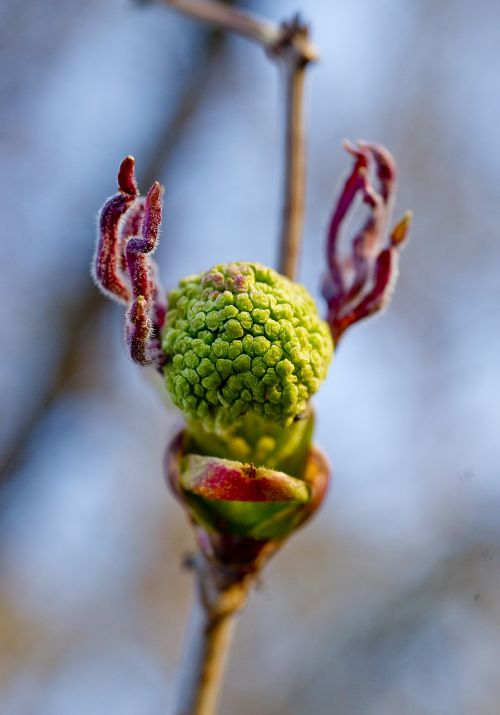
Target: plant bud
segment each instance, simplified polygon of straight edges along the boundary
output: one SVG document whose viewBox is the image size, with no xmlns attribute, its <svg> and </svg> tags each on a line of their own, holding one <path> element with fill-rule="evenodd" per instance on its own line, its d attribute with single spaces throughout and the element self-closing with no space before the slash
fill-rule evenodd
<svg viewBox="0 0 500 715">
<path fill-rule="evenodd" d="M 174 402 L 190 421 L 201 421 L 205 429 L 223 432 L 241 422 L 246 415 L 253 414 L 286 427 L 306 411 L 307 403 L 325 377 L 332 355 L 333 346 L 328 324 L 319 318 L 313 299 L 304 287 L 293 282 L 271 269 L 255 263 L 240 262 L 218 265 L 205 273 L 185 278 L 169 296 L 169 308 L 162 334 L 162 346 L 167 362 L 164 369 L 167 387 Z"/>
</svg>

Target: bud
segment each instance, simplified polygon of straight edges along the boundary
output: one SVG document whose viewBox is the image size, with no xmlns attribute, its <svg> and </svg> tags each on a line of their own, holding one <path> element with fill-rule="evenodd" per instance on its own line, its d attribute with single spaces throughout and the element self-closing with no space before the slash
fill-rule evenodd
<svg viewBox="0 0 500 715">
<path fill-rule="evenodd" d="M 206 561 L 237 572 L 256 572 L 265 559 L 320 506 L 328 486 L 329 468 L 324 456 L 313 444 L 314 417 L 309 401 L 326 376 L 335 345 L 350 326 L 387 306 L 395 283 L 399 251 L 407 235 L 410 217 L 407 213 L 392 231 L 388 230 L 395 192 L 395 164 L 389 152 L 379 145 L 360 142 L 357 147 L 346 145 L 355 162 L 333 213 L 327 239 L 327 269 L 322 290 L 327 303 L 326 322 L 319 317 L 314 301 L 304 287 L 257 263 L 238 262 L 217 265 L 206 272 L 186 278 L 165 299 L 152 255 L 158 243 L 162 212 L 162 187 L 155 181 L 144 198 L 139 194 L 132 157 L 125 157 L 118 173 L 118 191 L 102 206 L 93 275 L 104 293 L 127 305 L 125 338 L 132 359 L 140 365 L 152 365 L 163 374 L 173 401 L 186 416 L 187 426 L 174 438 L 166 453 L 166 472 L 174 493 L 188 513 Z M 341 226 L 359 196 L 369 209 L 368 218 L 352 239 L 346 257 L 340 250 Z"/>
<path fill-rule="evenodd" d="M 167 451 L 165 465 L 167 478 L 174 493 L 189 514 L 194 525 L 201 548 L 208 556 L 212 551 L 220 561 L 235 560 L 235 552 L 244 547 L 250 549 L 253 558 L 267 542 L 272 541 L 276 545 L 302 525 L 319 507 L 327 489 L 329 477 L 329 467 L 323 454 L 316 447 L 309 447 L 303 471 L 298 479 L 283 472 L 240 462 L 192 453 L 190 437 L 186 431 L 181 431 L 174 439 Z"/>
<path fill-rule="evenodd" d="M 204 273 L 184 279 L 168 298 L 169 309 L 162 335 L 162 347 L 167 361 L 164 370 L 167 387 L 175 404 L 183 411 L 188 420 L 200 420 L 206 429 L 224 431 L 241 421 L 245 415 L 252 414 L 286 427 L 306 411 L 307 403 L 326 375 L 332 354 L 333 346 L 328 324 L 319 318 L 314 301 L 306 289 L 274 271 L 259 264 L 239 262 L 219 265 Z"/>
</svg>

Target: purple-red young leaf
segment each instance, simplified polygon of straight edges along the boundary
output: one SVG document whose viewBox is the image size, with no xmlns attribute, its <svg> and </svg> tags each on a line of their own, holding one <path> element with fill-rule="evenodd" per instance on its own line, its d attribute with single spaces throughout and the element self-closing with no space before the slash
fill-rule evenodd
<svg viewBox="0 0 500 715">
<path fill-rule="evenodd" d="M 327 237 L 327 273 L 324 280 L 323 293 L 328 305 L 328 320 L 334 340 L 337 344 L 341 336 L 350 325 L 380 310 L 388 304 L 397 278 L 398 250 L 407 235 L 411 214 L 406 214 L 393 230 L 388 238 L 386 235 L 395 195 L 396 170 L 394 161 L 389 151 L 380 145 L 358 141 L 358 147 L 345 143 L 345 148 L 354 158 L 354 165 L 345 183 L 333 214 Z M 350 241 L 351 251 L 347 258 L 340 255 L 340 233 L 342 224 L 358 195 L 369 210 L 369 215 L 361 229 Z M 373 185 L 370 175 L 372 170 L 377 180 L 377 188 Z"/>
<path fill-rule="evenodd" d="M 126 304 L 130 298 L 130 292 L 124 272 L 123 250 L 120 231 L 122 219 L 138 195 L 138 190 L 135 175 L 135 159 L 129 155 L 121 163 L 118 174 L 118 192 L 105 203 L 100 212 L 98 223 L 98 237 L 93 265 L 93 275 L 98 286 L 107 296 Z"/>
<path fill-rule="evenodd" d="M 166 313 L 166 299 L 159 283 L 156 265 L 150 256 L 157 246 L 162 215 L 161 186 L 155 181 L 145 198 L 139 195 L 135 174 L 135 160 L 129 155 L 121 163 L 118 174 L 118 193 L 106 202 L 99 215 L 99 234 L 94 261 L 93 272 L 97 284 L 107 295 L 129 306 L 126 317 L 126 340 L 132 359 L 142 365 L 154 363 L 158 369 L 162 368 L 165 358 L 161 349 L 160 335 Z"/>
<path fill-rule="evenodd" d="M 130 308 L 127 312 L 126 323 L 126 340 L 132 360 L 140 365 L 146 365 L 151 363 L 152 359 L 149 350 L 149 340 L 152 328 L 152 323 L 149 315 L 147 302 L 143 296 L 138 296 L 133 302 Z"/>
</svg>

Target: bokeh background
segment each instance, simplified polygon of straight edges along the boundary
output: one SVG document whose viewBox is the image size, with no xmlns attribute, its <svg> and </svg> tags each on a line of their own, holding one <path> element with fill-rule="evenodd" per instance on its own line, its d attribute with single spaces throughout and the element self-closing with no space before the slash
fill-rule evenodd
<svg viewBox="0 0 500 715">
<path fill-rule="evenodd" d="M 239 38 L 223 36 L 157 5 L 141 6 L 125 0 L 9 1 L 0 5 L 1 278 L 0 711 L 3 715 L 161 715 L 169 711 L 190 603 L 191 576 L 180 568 L 181 555 L 193 545 L 183 514 L 163 486 L 162 452 L 179 419 L 140 370 L 129 362 L 122 346 L 122 310 L 99 296 L 89 278 L 97 208 L 115 189 L 115 171 L 122 156 L 134 153 L 143 190 L 156 177 L 165 184 L 166 217 L 158 259 L 166 286 L 215 262 L 243 258 L 275 265 L 282 167 L 279 75 L 260 49 Z M 318 439 L 334 464 L 335 482 L 321 514 L 271 564 L 241 618 L 228 669 L 220 715 L 498 715 L 500 711 L 500 319 L 500 136 L 500 6 L 497 0 L 303 0 L 246 1 L 243 6 L 278 20 L 300 8 L 310 21 L 322 60 L 309 73 L 307 92 L 309 142 L 308 209 L 300 278 L 318 298 L 326 222 L 348 162 L 339 145 L 343 137 L 378 140 L 389 146 L 400 164 L 398 210 L 415 209 L 411 241 L 403 254 L 400 284 L 388 313 L 350 332 L 317 399 Z"/>
</svg>

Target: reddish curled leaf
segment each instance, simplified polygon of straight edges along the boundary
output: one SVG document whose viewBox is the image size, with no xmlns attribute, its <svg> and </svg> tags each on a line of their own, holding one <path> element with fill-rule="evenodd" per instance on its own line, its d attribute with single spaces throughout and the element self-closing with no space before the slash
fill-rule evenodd
<svg viewBox="0 0 500 715">
<path fill-rule="evenodd" d="M 130 155 L 122 161 L 118 174 L 118 193 L 107 201 L 99 215 L 99 234 L 94 263 L 94 273 L 97 284 L 108 295 L 130 306 L 126 318 L 126 340 L 132 359 L 142 365 L 153 363 L 158 369 L 162 368 L 165 358 L 161 349 L 160 333 L 166 316 L 166 300 L 158 279 L 156 265 L 150 257 L 157 245 L 162 215 L 161 186 L 155 181 L 146 198 L 139 195 L 134 169 L 135 161 Z"/>
<path fill-rule="evenodd" d="M 149 256 L 155 249 L 157 245 L 162 213 L 161 200 L 161 188 L 159 183 L 155 182 L 148 193 L 144 205 L 141 229 L 141 235 L 130 237 L 126 244 L 126 260 L 134 297 L 142 295 L 149 304 L 153 296 L 154 290 L 149 263 Z"/>
<path fill-rule="evenodd" d="M 186 459 L 180 478 L 182 488 L 205 499 L 214 500 L 252 502 L 306 502 L 309 498 L 309 491 L 305 482 L 277 471 L 225 459 L 195 455 L 189 455 Z"/>
<path fill-rule="evenodd" d="M 140 315 L 138 312 L 136 324 L 129 324 L 132 319 L 132 311 L 128 314 L 127 332 L 129 348 L 134 361 L 142 365 L 154 362 L 160 368 L 164 362 L 160 344 L 160 330 L 165 318 L 166 304 L 158 279 L 156 264 L 150 258 L 157 245 L 162 216 L 161 187 L 159 183 L 155 182 L 148 193 L 140 213 L 130 216 L 124 230 L 135 229 L 140 220 L 141 235 L 130 236 L 126 242 L 126 262 L 135 301 L 141 299 Z"/>
<path fill-rule="evenodd" d="M 327 273 L 324 280 L 323 293 L 328 305 L 328 320 L 334 340 L 337 344 L 341 336 L 350 325 L 380 310 L 388 304 L 397 278 L 398 250 L 406 237 L 411 216 L 407 213 L 393 230 L 388 240 L 386 235 L 395 193 L 396 170 L 394 161 L 388 150 L 377 144 L 359 142 L 357 147 L 346 142 L 345 148 L 354 158 L 354 165 L 346 181 L 332 216 L 327 239 Z M 370 214 L 361 229 L 350 241 L 351 251 L 347 258 L 340 255 L 340 233 L 343 222 L 358 196 L 368 208 Z M 369 176 L 372 169 L 378 183 L 376 189 Z"/>
<path fill-rule="evenodd" d="M 328 280 L 325 284 L 324 289 L 325 297 L 332 305 L 339 301 L 344 294 L 345 288 L 344 272 L 338 249 L 339 231 L 342 223 L 356 195 L 364 187 L 364 172 L 367 166 L 367 160 L 364 154 L 358 154 L 352 171 L 347 179 L 332 216 L 327 237 L 327 252 Z"/>
<path fill-rule="evenodd" d="M 100 212 L 98 222 L 98 237 L 93 266 L 93 274 L 98 287 L 108 296 L 120 302 L 127 303 L 130 297 L 130 292 L 124 272 L 120 235 L 120 225 L 122 218 L 133 203 L 138 193 L 134 171 L 135 161 L 133 157 L 127 156 L 121 163 L 118 174 L 118 193 L 112 197 L 105 203 Z"/>
<path fill-rule="evenodd" d="M 132 197 L 138 196 L 139 192 L 135 174 L 135 158 L 129 155 L 130 156 L 125 157 L 119 168 L 118 177 L 118 182 L 119 190 L 125 194 L 127 194 Z"/>
<path fill-rule="evenodd" d="M 126 247 L 129 239 L 139 235 L 141 231 L 144 214 L 144 208 L 145 200 L 143 196 L 139 196 L 134 201 L 123 216 L 119 229 L 120 239 L 120 266 L 126 274 L 128 269 L 127 264 Z"/>
<path fill-rule="evenodd" d="M 149 351 L 149 338 L 152 328 L 152 324 L 149 315 L 147 302 L 143 296 L 138 296 L 133 302 L 127 314 L 126 327 L 126 340 L 130 354 L 134 362 L 141 365 L 146 365 L 152 363 L 152 358 Z"/>
<path fill-rule="evenodd" d="M 155 335 L 160 343 L 160 330 L 164 323 L 167 311 L 167 304 L 166 295 L 161 286 L 158 274 L 158 268 L 156 263 L 152 261 L 150 265 L 150 279 L 153 287 L 152 292 L 152 301 L 153 305 L 152 314 L 152 319 Z"/>
</svg>

